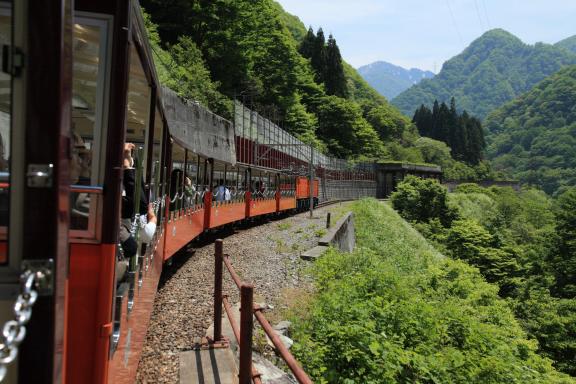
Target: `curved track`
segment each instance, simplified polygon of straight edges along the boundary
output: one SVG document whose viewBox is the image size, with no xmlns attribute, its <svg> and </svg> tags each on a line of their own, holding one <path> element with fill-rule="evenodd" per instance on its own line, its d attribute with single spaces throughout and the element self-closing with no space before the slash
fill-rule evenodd
<svg viewBox="0 0 576 384">
<path fill-rule="evenodd" d="M 212 322 L 214 255 L 214 244 L 210 241 L 204 241 L 177 256 L 173 266 L 165 269 L 158 291 L 143 353 L 138 370 L 138 383 L 178 383 L 179 356 L 180 351 L 189 350 L 202 337 Z M 331 205 L 315 210 L 314 218 L 310 220 L 308 212 L 272 221 L 245 229 L 222 231 L 216 235 L 224 238 L 224 252 L 229 254 L 234 267 L 243 279 L 254 283 L 256 301 L 263 301 L 274 306 L 274 313 L 266 315 L 272 318 L 280 312 L 284 297 L 289 296 L 292 289 L 310 289 L 310 280 L 303 270 L 310 264 L 300 259 L 299 254 L 315 245 L 325 226 L 326 212 L 344 210 L 343 205 Z M 237 291 L 226 273 L 223 287 L 230 295 L 232 302 L 238 302 Z"/>
</svg>

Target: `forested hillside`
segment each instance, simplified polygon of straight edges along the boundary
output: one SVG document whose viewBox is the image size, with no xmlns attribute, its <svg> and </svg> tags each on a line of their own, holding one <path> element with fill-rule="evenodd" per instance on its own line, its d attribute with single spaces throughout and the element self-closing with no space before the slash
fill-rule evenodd
<svg viewBox="0 0 576 384">
<path fill-rule="evenodd" d="M 404 180 L 392 197 L 393 206 L 439 249 L 454 259 L 461 260 L 477 268 L 487 281 L 498 286 L 499 296 L 505 299 L 514 311 L 516 317 L 530 338 L 538 341 L 538 352 L 554 361 L 554 367 L 576 377 L 576 266 L 574 262 L 576 247 L 576 188 L 568 189 L 555 199 L 536 189 L 524 189 L 518 192 L 508 188 L 482 188 L 474 184 L 462 184 L 450 195 L 436 182 L 410 176 Z"/>
<path fill-rule="evenodd" d="M 563 48 L 570 51 L 574 53 L 576 53 L 576 35 L 567 38 L 560 41 L 555 44 L 554 45 L 558 47 Z"/>
<path fill-rule="evenodd" d="M 482 119 L 490 112 L 501 105 L 533 87 L 537 83 L 567 65 L 576 64 L 576 55 L 565 49 L 542 43 L 527 45 L 513 35 L 501 29 L 495 29 L 487 32 L 477 39 L 459 55 L 445 62 L 439 74 L 432 79 L 423 81 L 400 94 L 391 102 L 406 114 L 412 114 L 421 104 L 430 105 L 436 100 L 448 103 L 451 97 L 455 98 L 461 108 L 466 110 L 471 114 Z"/>
<path fill-rule="evenodd" d="M 539 186 L 549 193 L 559 192 L 567 186 L 576 186 L 576 65 L 563 69 L 543 81 L 531 90 L 493 112 L 486 120 L 488 148 L 487 152 L 495 168 L 519 179 L 523 182 Z"/>
<path fill-rule="evenodd" d="M 428 79 L 434 77 L 434 73 L 429 71 L 425 71 L 415 68 L 407 69 L 382 61 L 378 61 L 358 68 L 358 73 L 373 87 L 382 95 L 389 99 L 392 99 L 408 88 L 424 79 Z"/>
<path fill-rule="evenodd" d="M 254 109 L 276 121 L 306 142 L 313 143 L 320 149 L 342 157 L 366 159 L 390 159 L 416 161 L 425 161 L 421 152 L 414 144 L 418 136 L 409 119 L 392 106 L 360 77 L 353 68 L 342 61 L 335 37 L 326 36 L 309 52 L 303 51 L 302 43 L 306 41 L 307 30 L 297 17 L 285 13 L 278 3 L 271 0 L 243 1 L 221 0 L 209 2 L 179 0 L 168 3 L 158 0 L 143 0 L 142 4 L 150 16 L 149 27 L 162 81 L 182 95 L 199 101 L 218 113 L 230 118 L 232 98 L 239 99 Z M 337 89 L 333 89 L 333 76 L 340 81 Z M 324 65 L 338 69 L 327 74 Z"/>
<path fill-rule="evenodd" d="M 537 355 L 538 344 L 527 337 L 506 301 L 498 297 L 498 286 L 486 282 L 477 269 L 462 261 L 443 256 L 386 204 L 371 199 L 353 203 L 358 247 L 351 253 L 340 253 L 333 249 L 317 260 L 313 268 L 315 294 L 291 299 L 300 304 L 293 309 L 294 330 L 291 335 L 295 341 L 292 350 L 316 383 L 530 383 L 575 383 L 574 379 L 555 370 L 550 359 Z M 419 205 L 421 214 L 432 205 Z M 478 247 L 475 241 L 470 247 L 472 252 Z"/>
</svg>

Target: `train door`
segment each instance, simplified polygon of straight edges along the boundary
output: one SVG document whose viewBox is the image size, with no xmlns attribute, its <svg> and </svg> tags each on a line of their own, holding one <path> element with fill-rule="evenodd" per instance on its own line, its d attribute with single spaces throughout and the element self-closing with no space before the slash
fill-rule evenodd
<svg viewBox="0 0 576 384">
<path fill-rule="evenodd" d="M 0 383 L 63 383 L 65 346 L 66 288 L 68 253 L 68 161 L 69 149 L 71 69 L 71 30 L 72 20 L 70 0 L 46 1 L 0 1 L 0 43 L 2 47 L 2 65 L 0 76 L 0 323 L 4 333 L 0 338 Z"/>
</svg>

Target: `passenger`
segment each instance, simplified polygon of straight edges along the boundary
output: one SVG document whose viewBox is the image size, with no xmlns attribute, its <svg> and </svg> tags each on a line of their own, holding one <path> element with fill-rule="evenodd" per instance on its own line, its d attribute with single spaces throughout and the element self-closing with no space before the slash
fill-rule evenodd
<svg viewBox="0 0 576 384">
<path fill-rule="evenodd" d="M 214 196 L 216 201 L 220 202 L 225 201 L 230 201 L 231 199 L 231 195 L 229 189 L 225 186 L 223 181 L 221 180 L 219 183 L 219 185 L 215 190 Z"/>
<path fill-rule="evenodd" d="M 84 141 L 78 133 L 72 133 L 72 143 L 70 167 L 70 180 L 72 185 L 90 185 L 91 151 L 86 148 Z M 90 195 L 87 193 L 82 193 L 73 192 L 70 194 L 71 214 L 71 220 L 70 227 L 73 229 L 87 229 L 90 212 Z"/>
<path fill-rule="evenodd" d="M 192 183 L 191 179 L 190 178 L 186 176 L 185 178 L 184 185 L 184 193 L 186 197 L 188 207 L 193 202 L 194 202 L 196 195 L 196 189 Z"/>
<path fill-rule="evenodd" d="M 135 177 L 134 161 L 132 157 L 132 152 L 135 147 L 133 143 L 126 143 L 124 147 L 123 170 L 123 185 L 121 215 L 119 239 L 126 259 L 136 255 L 138 248 L 138 244 L 132 233 L 132 229 L 136 214 L 139 213 L 138 228 L 139 238 L 142 243 L 149 243 L 152 239 L 155 233 L 157 224 L 157 218 L 154 212 L 153 204 L 149 204 L 142 179 L 140 185 L 141 191 L 139 204 L 135 204 L 134 200 L 136 184 Z M 138 212 L 134 209 L 138 205 Z"/>
<path fill-rule="evenodd" d="M 171 201 L 170 206 L 170 211 L 174 211 L 176 208 L 177 200 L 174 198 L 179 195 L 178 191 L 182 185 L 183 173 L 182 169 L 173 169 L 171 174 L 170 181 L 170 197 Z"/>
</svg>

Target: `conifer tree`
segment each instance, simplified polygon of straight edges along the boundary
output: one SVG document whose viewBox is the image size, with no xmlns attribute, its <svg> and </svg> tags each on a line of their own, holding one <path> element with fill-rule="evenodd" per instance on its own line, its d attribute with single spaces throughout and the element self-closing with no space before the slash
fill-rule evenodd
<svg viewBox="0 0 576 384">
<path fill-rule="evenodd" d="M 342 63 L 342 58 L 339 49 L 333 36 L 330 34 L 327 44 L 326 51 L 326 72 L 324 77 L 327 94 L 342 97 L 347 97 L 347 84 Z"/>
<path fill-rule="evenodd" d="M 301 43 L 299 48 L 299 52 L 303 57 L 307 58 L 311 58 L 314 52 L 315 43 L 316 37 L 312 28 L 312 26 L 310 26 L 307 33 Z"/>
<path fill-rule="evenodd" d="M 413 120 L 417 127 L 420 135 L 432 138 L 446 143 L 451 149 L 452 157 L 457 160 L 476 165 L 483 159 L 483 152 L 486 146 L 483 129 L 480 120 L 471 116 L 464 110 L 460 116 L 457 111 L 455 99 L 452 97 L 449 108 L 444 102 L 440 104 L 436 99 L 431 110 L 423 104 L 416 111 L 414 115 Z"/>
<path fill-rule="evenodd" d="M 311 58 L 311 63 L 316 73 L 316 78 L 317 82 L 322 83 L 325 81 L 326 65 L 327 61 L 326 52 L 326 46 L 324 34 L 322 28 L 319 28 L 317 32 L 316 37 L 314 43 L 313 50 Z"/>
</svg>

